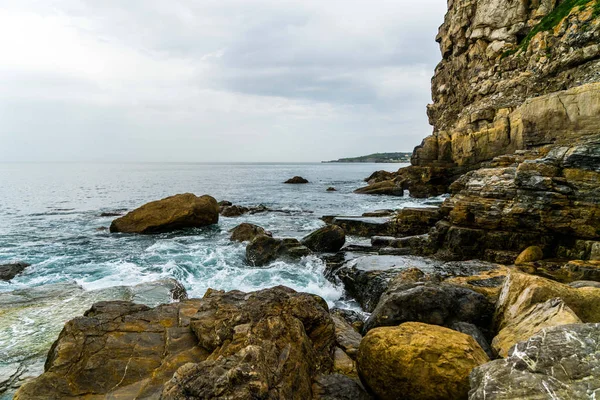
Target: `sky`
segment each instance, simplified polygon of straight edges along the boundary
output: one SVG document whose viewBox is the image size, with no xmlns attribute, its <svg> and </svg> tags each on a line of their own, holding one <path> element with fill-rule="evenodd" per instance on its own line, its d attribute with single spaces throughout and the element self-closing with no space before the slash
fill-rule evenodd
<svg viewBox="0 0 600 400">
<path fill-rule="evenodd" d="M 441 55 L 434 39 L 447 7 L 444 0 L 188 0 L 0 0 L 0 161 L 211 162 L 312 162 L 379 152 L 410 151 L 433 131 L 427 122 L 426 105 L 431 102 L 430 81 Z"/>
</svg>

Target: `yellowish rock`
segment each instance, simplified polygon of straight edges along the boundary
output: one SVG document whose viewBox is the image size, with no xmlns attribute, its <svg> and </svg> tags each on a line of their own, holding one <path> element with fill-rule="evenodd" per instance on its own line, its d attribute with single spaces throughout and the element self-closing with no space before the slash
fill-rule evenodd
<svg viewBox="0 0 600 400">
<path fill-rule="evenodd" d="M 561 325 L 582 323 L 580 319 L 560 298 L 554 298 L 545 302 L 534 305 L 528 309 L 515 320 L 502 329 L 492 341 L 492 347 L 497 354 L 502 357 L 507 357 L 509 349 L 519 342 L 527 340 L 545 328 Z"/>
<path fill-rule="evenodd" d="M 342 374 L 354 378 L 359 377 L 356 369 L 356 365 L 355 361 L 350 358 L 343 350 L 336 346 L 334 353 L 334 359 L 333 372 Z"/>
<path fill-rule="evenodd" d="M 575 288 L 544 278 L 515 271 L 511 271 L 507 277 L 496 305 L 495 321 L 497 329 L 501 330 L 518 319 L 521 315 L 525 314 L 530 307 L 556 297 L 560 298 L 583 322 L 588 323 L 600 322 L 600 289 L 591 287 Z"/>
<path fill-rule="evenodd" d="M 475 340 L 470 336 L 444 327 L 414 322 L 408 322 L 396 327 L 385 327 L 372 329 L 364 338 L 360 346 L 357 364 L 361 379 L 379 399 L 386 400 L 404 399 L 409 400 L 458 399 L 466 399 L 469 388 L 468 376 L 473 368 L 489 361 L 488 357 Z"/>
<path fill-rule="evenodd" d="M 521 252 L 515 261 L 515 265 L 519 265 L 524 264 L 530 262 L 534 262 L 543 259 L 543 252 L 541 248 L 537 246 L 530 246 Z"/>
</svg>

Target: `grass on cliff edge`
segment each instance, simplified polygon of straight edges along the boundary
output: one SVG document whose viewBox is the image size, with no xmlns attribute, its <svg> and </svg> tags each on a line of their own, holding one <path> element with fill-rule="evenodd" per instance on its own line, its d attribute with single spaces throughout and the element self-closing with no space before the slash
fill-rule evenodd
<svg viewBox="0 0 600 400">
<path fill-rule="evenodd" d="M 600 0 L 565 0 L 557 6 L 554 10 L 547 15 L 535 26 L 531 30 L 520 42 L 515 49 L 509 50 L 504 53 L 503 56 L 504 57 L 514 54 L 519 51 L 528 47 L 530 42 L 534 36 L 541 32 L 547 31 L 551 30 L 559 24 L 565 17 L 569 15 L 573 8 L 579 6 L 581 9 L 591 2 L 595 2 L 593 14 L 595 17 L 600 15 Z"/>
</svg>

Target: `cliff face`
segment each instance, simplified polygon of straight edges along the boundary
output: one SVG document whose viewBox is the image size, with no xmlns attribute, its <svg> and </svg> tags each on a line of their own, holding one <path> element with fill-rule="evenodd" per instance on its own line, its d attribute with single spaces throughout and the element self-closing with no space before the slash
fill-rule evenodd
<svg viewBox="0 0 600 400">
<path fill-rule="evenodd" d="M 415 149 L 412 159 L 413 171 L 403 173 L 412 181 L 405 184 L 419 197 L 447 191 L 447 185 L 463 173 L 475 169 L 497 156 L 535 148 L 549 144 L 570 142 L 577 138 L 598 133 L 600 125 L 600 70 L 600 6 L 597 1 L 573 0 L 448 0 L 449 11 L 436 39 L 440 44 L 443 59 L 437 67 L 432 82 L 433 104 L 428 106 L 428 114 L 435 131 Z M 429 183 L 432 179 L 437 180 L 437 187 L 426 189 L 419 187 L 422 182 Z M 414 179 L 416 169 L 419 175 L 434 175 L 423 179 Z"/>
<path fill-rule="evenodd" d="M 600 125 L 600 85 L 593 83 L 600 81 L 600 7 L 596 1 L 516 0 L 450 0 L 448 13 L 437 37 L 443 57 L 432 80 L 432 94 L 434 102 L 428 108 L 428 114 L 435 131 L 414 151 L 413 164 L 420 166 L 437 166 L 473 168 L 496 156 L 597 132 Z"/>
</svg>

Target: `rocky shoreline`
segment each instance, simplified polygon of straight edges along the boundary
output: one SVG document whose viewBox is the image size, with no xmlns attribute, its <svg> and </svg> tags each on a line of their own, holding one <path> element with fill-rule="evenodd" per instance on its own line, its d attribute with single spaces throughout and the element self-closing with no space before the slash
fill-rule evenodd
<svg viewBox="0 0 600 400">
<path fill-rule="evenodd" d="M 254 292 L 208 290 L 202 298 L 188 300 L 178 283 L 157 284 L 159 295 L 140 298 L 136 289 L 109 298 L 95 297 L 67 323 L 51 347 L 42 372 L 39 364 L 25 373 L 19 364 L 7 382 L 0 382 L 0 390 L 16 390 L 15 399 L 65 398 L 260 399 L 593 399 L 600 395 L 600 73 L 600 13 L 595 2 L 513 2 L 450 0 L 448 13 L 437 38 L 444 56 L 432 81 L 433 101 L 427 112 L 435 131 L 413 152 L 412 165 L 395 173 L 376 171 L 357 194 L 435 197 L 429 207 L 374 211 L 357 216 L 321 216 L 326 225 L 302 239 L 276 237 L 261 227 L 245 223 L 231 231 L 231 240 L 247 243 L 246 258 L 249 268 L 267 268 L 272 261 L 316 255 L 326 263 L 326 278 L 344 287 L 347 297 L 360 305 L 362 312 L 331 308 L 321 297 L 279 286 Z M 220 218 L 234 218 L 244 214 L 278 211 L 261 206 L 247 207 L 188 193 L 153 202 L 116 219 L 110 227 L 113 234 L 148 234 L 216 224 Z M 19 312 L 19 293 L 0 294 L 0 300 Z M 347 236 L 364 238 L 364 242 L 346 244 Z M 285 183 L 308 184 L 305 179 L 296 176 Z M 23 269 L 5 266 L 9 277 Z M 33 305 L 21 293 L 23 308 Z M 42 304 L 43 293 L 31 301 Z"/>
</svg>

